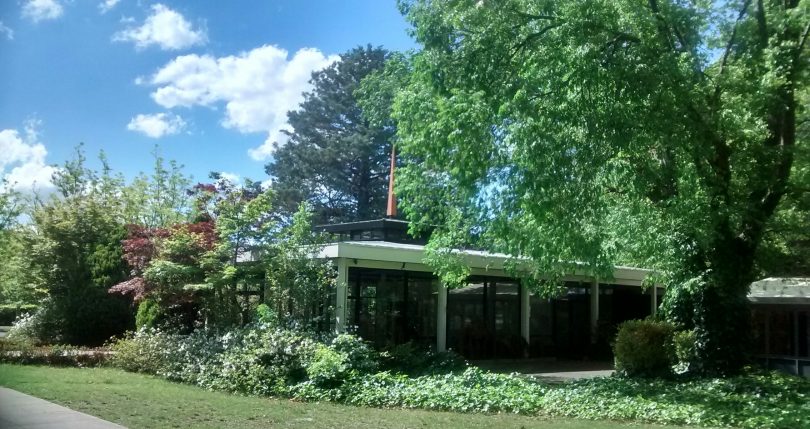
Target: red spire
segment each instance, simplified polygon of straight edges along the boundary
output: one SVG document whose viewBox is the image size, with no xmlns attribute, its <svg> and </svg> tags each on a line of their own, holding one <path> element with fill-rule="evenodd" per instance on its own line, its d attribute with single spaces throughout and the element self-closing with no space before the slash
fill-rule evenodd
<svg viewBox="0 0 810 429">
<path fill-rule="evenodd" d="M 396 199 L 394 192 L 394 179 L 396 159 L 395 148 L 392 144 L 391 158 L 390 169 L 389 181 L 388 196 L 386 216 L 389 218 L 393 218 L 397 216 Z"/>
</svg>

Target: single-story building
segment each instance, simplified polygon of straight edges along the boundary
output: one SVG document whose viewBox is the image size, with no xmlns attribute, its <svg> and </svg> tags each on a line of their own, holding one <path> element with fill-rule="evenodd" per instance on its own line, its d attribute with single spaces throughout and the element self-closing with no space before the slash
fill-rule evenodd
<svg viewBox="0 0 810 429">
<path fill-rule="evenodd" d="M 576 271 L 563 277 L 565 293 L 551 299 L 535 296 L 505 269 L 509 255 L 473 250 L 458 251 L 472 271 L 466 287 L 450 289 L 441 284 L 424 260 L 424 241 L 407 235 L 408 223 L 388 218 L 375 220 L 328 225 L 317 228 L 334 236 L 336 240 L 322 249 L 320 257 L 332 259 L 338 270 L 335 312 L 335 329 L 339 332 L 354 332 L 379 347 L 412 341 L 440 351 L 451 349 L 470 359 L 488 359 L 538 357 L 579 358 L 609 354 L 607 343 L 619 322 L 654 315 L 664 288 L 641 286 L 651 271 L 639 268 L 616 266 L 611 280 L 605 281 Z"/>
<path fill-rule="evenodd" d="M 752 283 L 748 297 L 752 305 L 752 318 L 756 357 L 765 367 L 810 378 L 810 278 L 768 278 Z"/>
</svg>

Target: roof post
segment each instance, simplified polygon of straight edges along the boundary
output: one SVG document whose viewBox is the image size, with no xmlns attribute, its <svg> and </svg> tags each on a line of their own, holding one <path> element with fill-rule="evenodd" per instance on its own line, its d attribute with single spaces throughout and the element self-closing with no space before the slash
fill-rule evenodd
<svg viewBox="0 0 810 429">
<path fill-rule="evenodd" d="M 436 336 L 436 348 L 437 352 L 442 352 L 446 351 L 447 319 L 447 301 L 448 295 L 446 286 L 440 281 L 438 282 L 437 297 L 437 321 L 436 325 L 437 329 Z"/>
<path fill-rule="evenodd" d="M 590 339 L 592 345 L 596 344 L 598 335 L 599 311 L 599 283 L 598 278 L 594 277 L 591 282 L 589 295 L 590 301 Z"/>
<path fill-rule="evenodd" d="M 348 262 L 346 258 L 337 258 L 337 266 L 338 272 L 336 286 L 335 320 L 335 331 L 337 334 L 346 333 L 347 323 L 346 317 L 347 313 L 348 285 Z"/>
</svg>

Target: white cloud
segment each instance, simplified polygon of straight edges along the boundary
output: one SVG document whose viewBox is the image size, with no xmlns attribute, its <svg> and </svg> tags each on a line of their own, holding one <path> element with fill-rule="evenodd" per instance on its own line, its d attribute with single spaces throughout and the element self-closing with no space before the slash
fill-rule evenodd
<svg viewBox="0 0 810 429">
<path fill-rule="evenodd" d="M 176 50 L 188 48 L 195 45 L 201 45 L 207 43 L 207 36 L 204 29 L 194 29 L 191 24 L 179 13 L 161 4 L 154 4 L 152 8 L 152 14 L 147 17 L 143 25 L 127 28 L 113 35 L 113 41 L 133 42 L 138 50 L 157 44 L 162 50 Z"/>
<path fill-rule="evenodd" d="M 158 113 L 156 114 L 138 114 L 131 120 L 127 126 L 127 130 L 139 132 L 151 138 L 159 138 L 167 135 L 171 135 L 179 133 L 186 127 L 186 123 L 180 116 L 168 113 Z"/>
<path fill-rule="evenodd" d="M 23 136 L 16 129 L 8 129 L 0 130 L 0 172 L 13 188 L 23 192 L 32 192 L 36 190 L 52 190 L 54 186 L 51 179 L 56 168 L 45 163 L 47 151 L 44 145 L 38 141 L 38 133 L 39 121 L 30 121 L 26 124 Z"/>
<path fill-rule="evenodd" d="M 0 22 L 0 35 L 6 34 L 5 35 L 6 39 L 9 40 L 13 40 L 14 38 L 14 33 L 12 29 L 7 26 L 1 21 Z"/>
<path fill-rule="evenodd" d="M 191 55 L 179 56 L 157 71 L 147 82 L 158 87 L 151 95 L 158 104 L 166 108 L 200 106 L 211 106 L 221 103 L 225 103 L 225 114 L 222 125 L 243 133 L 266 132 L 268 136 L 264 144 L 249 151 L 250 156 L 257 160 L 267 159 L 273 152 L 272 142 L 285 143 L 286 137 L 281 131 L 289 128 L 286 115 L 288 111 L 296 109 L 303 99 L 302 93 L 310 89 L 309 80 L 313 71 L 321 69 L 338 60 L 338 56 L 326 56 L 316 49 L 309 48 L 301 49 L 290 58 L 287 51 L 272 45 L 266 45 L 235 55 L 216 58 L 210 55 Z"/>
<path fill-rule="evenodd" d="M 120 1 L 121 0 L 105 0 L 100 3 L 99 3 L 98 7 L 101 13 L 103 14 L 108 12 L 114 8 Z"/>
<path fill-rule="evenodd" d="M 241 176 L 237 174 L 228 172 L 220 172 L 220 177 L 226 180 L 231 183 L 236 184 L 237 184 L 241 183 Z"/>
<path fill-rule="evenodd" d="M 26 0 L 22 7 L 22 16 L 36 23 L 40 21 L 56 19 L 63 15 L 64 9 L 61 3 L 57 0 Z"/>
</svg>

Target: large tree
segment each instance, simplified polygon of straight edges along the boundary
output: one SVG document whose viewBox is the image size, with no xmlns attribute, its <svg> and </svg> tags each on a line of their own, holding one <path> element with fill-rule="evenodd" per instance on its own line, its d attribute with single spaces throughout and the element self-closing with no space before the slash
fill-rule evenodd
<svg viewBox="0 0 810 429">
<path fill-rule="evenodd" d="M 656 268 L 669 287 L 664 305 L 669 318 L 684 328 L 695 328 L 704 371 L 734 371 L 745 361 L 748 326 L 747 289 L 755 274 L 755 257 L 768 224 L 788 188 L 796 149 L 806 145 L 806 105 L 799 102 L 807 91 L 807 41 L 810 24 L 809 1 L 787 0 L 698 1 L 654 0 L 445 0 L 412 0 L 401 4 L 423 49 L 415 56 L 409 84 L 397 97 L 393 114 L 398 126 L 398 142 L 406 158 L 418 160 L 404 168 L 397 185 L 406 213 L 419 224 L 439 224 L 432 240 L 441 247 L 475 244 L 531 259 L 536 279 L 573 269 L 575 260 L 583 262 L 594 274 L 609 278 L 610 265 L 620 259 Z M 436 194 L 448 204 L 436 208 Z"/>
<path fill-rule="evenodd" d="M 301 202 L 308 202 L 315 212 L 316 222 L 366 220 L 384 214 L 391 137 L 394 131 L 389 127 L 373 125 L 366 119 L 357 103 L 354 93 L 363 77 L 383 66 L 388 54 L 383 48 L 357 47 L 342 55 L 340 60 L 325 69 L 312 73 L 313 90 L 305 94 L 300 109 L 289 112 L 288 116 L 292 131 L 287 133 L 288 142 L 278 146 L 273 159 L 266 167 L 266 171 L 273 179 L 273 188 L 277 192 L 279 207 L 289 215 L 296 212 Z"/>
<path fill-rule="evenodd" d="M 99 345 L 114 335 L 119 335 L 131 326 L 132 318 L 128 303 L 119 297 L 108 295 L 107 289 L 124 278 L 127 271 L 122 257 L 121 242 L 127 235 L 121 217 L 120 180 L 112 175 L 103 158 L 104 168 L 101 174 L 87 168 L 82 150 L 78 149 L 75 158 L 67 161 L 57 170 L 52 179 L 56 188 L 56 195 L 34 208 L 30 216 L 32 232 L 28 237 L 26 256 L 29 260 L 31 277 L 35 285 L 47 291 L 47 299 L 40 310 L 41 340 L 86 345 Z"/>
</svg>

